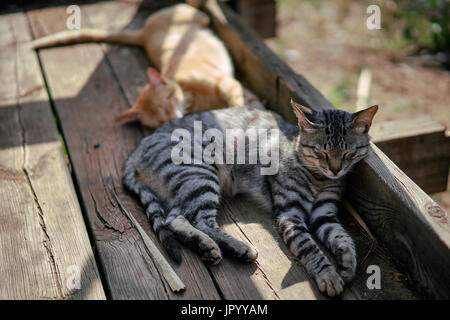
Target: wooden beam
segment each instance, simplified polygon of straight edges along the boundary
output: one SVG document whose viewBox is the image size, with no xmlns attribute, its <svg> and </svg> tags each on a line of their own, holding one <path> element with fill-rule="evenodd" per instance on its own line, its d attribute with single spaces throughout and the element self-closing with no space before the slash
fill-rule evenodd
<svg viewBox="0 0 450 320">
<path fill-rule="evenodd" d="M 445 133 L 445 127 L 427 115 L 415 118 L 380 122 L 375 122 L 372 127 L 370 133 L 373 141 L 394 163 L 424 191 L 428 193 L 433 193 L 447 190 L 448 177 L 450 161 L 450 140 Z"/>
<path fill-rule="evenodd" d="M 407 271 L 423 291 L 436 298 L 450 298 L 450 278 L 447 273 L 450 268 L 450 220 L 447 213 L 440 207 L 415 184 L 373 144 L 373 151 L 368 158 L 357 165 L 349 176 L 348 200 L 353 204 L 373 233 L 390 251 L 391 255 L 403 269 Z M 291 97 L 302 103 L 315 109 L 334 108 L 304 77 L 295 73 L 266 46 L 260 37 L 246 27 L 232 11 L 222 4 L 218 4 L 215 0 L 209 0 L 204 8 L 212 18 L 214 29 L 226 44 L 234 59 L 238 73 L 245 80 L 245 84 L 259 96 L 267 101 L 268 106 L 290 120 L 295 119 L 288 102 Z"/>
<path fill-rule="evenodd" d="M 31 35 L 25 13 L 19 12 L 0 16 L 0 155 L 0 299 L 105 299 L 105 295 L 78 201 L 67 166 L 60 139 L 54 121 L 36 53 L 29 46 Z M 80 275 L 80 288 L 70 277 Z"/>
</svg>

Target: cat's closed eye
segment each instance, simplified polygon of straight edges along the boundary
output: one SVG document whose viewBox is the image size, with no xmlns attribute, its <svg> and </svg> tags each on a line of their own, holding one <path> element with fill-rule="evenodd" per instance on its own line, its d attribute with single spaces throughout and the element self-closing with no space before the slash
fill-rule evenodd
<svg viewBox="0 0 450 320">
<path fill-rule="evenodd" d="M 347 160 L 351 160 L 355 159 L 357 155 L 356 154 L 355 152 L 347 152 L 344 154 L 344 158 Z"/>
<path fill-rule="evenodd" d="M 367 154 L 367 150 L 363 149 L 364 150 L 358 150 L 358 149 L 356 150 L 351 152 L 347 152 L 344 156 L 346 160 L 354 160 L 358 158 L 360 158 L 366 155 Z"/>
<path fill-rule="evenodd" d="M 328 161 L 329 159 L 329 157 L 327 153 L 323 151 L 320 151 L 320 153 L 321 157 L 322 157 L 326 160 Z"/>
</svg>

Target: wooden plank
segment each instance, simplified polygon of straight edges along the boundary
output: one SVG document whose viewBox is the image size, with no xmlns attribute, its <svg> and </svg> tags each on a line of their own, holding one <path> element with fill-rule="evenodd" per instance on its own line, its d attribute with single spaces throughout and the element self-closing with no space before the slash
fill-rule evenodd
<svg viewBox="0 0 450 320">
<path fill-rule="evenodd" d="M 450 278 L 445 273 L 450 267 L 450 221 L 447 213 L 430 198 L 388 159 L 377 147 L 373 145 L 374 152 L 365 160 L 358 164 L 350 175 L 348 199 L 357 209 L 373 233 L 388 249 L 399 265 L 410 274 L 420 288 L 432 296 L 439 298 L 450 298 Z M 245 84 L 259 96 L 266 99 L 269 107 L 278 112 L 289 120 L 296 120 L 288 104 L 290 96 L 300 102 L 315 109 L 329 108 L 333 107 L 306 79 L 294 73 L 285 63 L 281 62 L 254 32 L 248 29 L 230 9 L 214 0 L 208 0 L 205 9 L 212 18 L 214 29 L 226 44 L 237 64 L 239 74 L 246 80 Z"/>
<path fill-rule="evenodd" d="M 136 126 L 113 126 L 115 116 L 128 108 L 130 103 L 123 95 L 122 88 L 116 79 L 118 69 L 111 70 L 111 61 L 106 59 L 101 46 L 97 44 L 84 44 L 75 46 L 47 49 L 39 52 L 46 77 L 67 144 L 76 179 L 91 228 L 93 232 L 111 297 L 117 299 L 218 299 L 219 295 L 207 270 L 201 261 L 192 252 L 183 251 L 184 263 L 174 268 L 188 289 L 183 294 L 173 294 L 162 278 L 146 251 L 142 240 L 115 202 L 111 193 L 115 192 L 153 239 L 157 242 L 141 209 L 122 189 L 121 179 L 121 165 L 143 135 Z M 28 14 L 34 36 L 39 37 L 65 29 L 65 7 L 31 11 Z M 82 11 L 84 27 L 107 27 L 94 17 L 94 11 L 99 15 L 103 15 L 110 21 L 114 21 L 114 16 L 109 16 L 109 6 L 118 12 L 129 10 L 131 20 L 133 16 L 133 3 L 117 3 L 103 4 L 102 10 L 88 10 L 91 5 L 82 6 Z M 115 54 L 125 54 L 122 63 L 129 66 L 126 79 L 143 78 L 145 74 L 145 66 L 141 65 L 142 59 L 138 51 L 124 49 Z M 95 25 L 89 25 L 89 19 L 96 21 Z"/>
<path fill-rule="evenodd" d="M 226 202 L 219 215 L 219 222 L 224 230 L 242 241 L 249 242 L 258 250 L 259 255 L 256 263 L 249 265 L 226 259 L 218 265 L 211 268 L 212 272 L 226 299 L 298 299 L 302 300 L 323 299 L 327 298 L 318 291 L 314 281 L 306 273 L 299 262 L 293 257 L 280 237 L 271 213 L 258 210 L 256 205 L 244 197 L 240 196 Z M 355 279 L 346 286 L 341 298 L 345 300 L 366 299 L 417 299 L 421 296 L 411 290 L 408 282 L 398 282 L 393 280 L 394 275 L 402 273 L 392 263 L 388 255 L 379 244 L 372 242 L 365 232 L 347 212 L 343 211 L 339 216 L 345 228 L 354 239 L 359 259 Z M 370 290 L 367 286 L 367 267 L 371 265 L 378 265 L 381 270 L 381 281 L 382 290 Z M 334 257 L 329 255 L 332 262 Z"/>
<path fill-rule="evenodd" d="M 265 275 L 257 270 L 251 265 L 225 259 L 219 266 L 208 267 L 211 273 L 220 288 L 220 290 L 226 299 L 248 299 L 275 298 L 273 291 L 267 284 L 267 280 Z M 130 103 L 133 104 L 139 93 L 138 89 L 142 87 L 147 81 L 142 72 L 147 63 L 144 54 L 140 55 L 136 54 L 139 58 L 139 63 L 125 66 L 122 61 L 129 59 L 130 52 L 135 51 L 131 48 L 105 45 L 107 53 L 107 57 Z M 117 5 L 113 6 L 110 4 L 100 4 L 85 11 L 91 21 L 95 21 L 96 26 L 104 26 L 109 23 L 107 28 L 112 29 L 117 28 L 118 24 L 111 24 L 110 16 L 119 17 L 115 21 L 121 20 L 120 16 L 126 16 L 125 9 Z M 306 296 L 314 297 L 310 290 L 304 291 L 298 290 L 302 286 L 309 286 L 309 283 L 303 283 L 302 285 L 294 286 L 288 289 L 291 294 L 290 298 Z M 131 22 L 135 28 L 143 24 L 142 23 L 149 13 L 140 11 Z M 237 237 L 244 237 L 242 231 L 233 224 L 229 224 L 224 229 Z M 133 77 L 134 81 L 130 83 L 129 68 L 136 68 L 136 74 L 143 77 L 137 79 Z M 272 251 L 278 252 L 287 262 L 287 259 L 274 240 L 274 245 L 269 245 Z M 198 263 L 198 258 L 194 256 L 195 262 L 188 260 L 183 263 Z M 102 12 L 102 15 L 95 14 L 95 12 Z M 302 274 L 302 271 L 298 271 L 297 275 Z M 287 296 L 283 291 L 282 297 Z"/>
<path fill-rule="evenodd" d="M 372 140 L 393 162 L 425 192 L 430 193 L 444 191 L 447 189 L 448 173 L 450 162 L 450 141 L 445 134 L 445 127 L 435 120 L 428 116 L 416 117 L 418 118 L 387 121 L 375 123 L 371 129 L 371 134 Z"/>
<path fill-rule="evenodd" d="M 268 299 L 285 298 L 296 299 L 310 299 L 323 298 L 318 292 L 313 282 L 307 281 L 307 277 L 301 268 L 297 267 L 286 255 L 286 249 L 279 239 L 272 219 L 268 216 L 261 216 L 261 212 L 249 209 L 238 202 L 233 201 L 234 205 L 225 207 L 221 216 L 221 221 L 224 225 L 224 229 L 231 234 L 244 240 L 250 239 L 260 252 L 261 256 L 258 260 L 258 265 L 248 265 L 226 259 L 219 265 L 210 268 L 211 273 L 218 284 L 224 297 L 230 299 L 239 299 L 248 298 L 259 299 L 263 298 Z M 132 85 L 128 84 L 126 72 L 131 68 L 136 68 L 135 63 L 125 67 L 121 61 L 128 60 L 131 49 L 122 47 L 121 48 L 113 47 L 112 51 L 107 53 L 107 58 L 113 68 L 115 75 L 121 84 L 124 91 L 131 104 L 136 95 L 136 88 Z M 87 8 L 83 11 L 90 21 L 95 21 L 96 25 L 103 25 L 108 22 L 100 20 L 123 14 L 125 9 L 121 8 L 118 13 L 110 12 L 98 17 Z M 104 12 L 108 10 L 109 5 L 104 3 L 105 7 L 91 11 Z M 243 221 L 251 218 L 256 222 L 247 226 Z M 355 298 L 351 292 L 345 295 Z M 115 28 L 114 24 L 107 27 Z M 146 225 L 144 217 L 143 219 L 144 225 Z M 142 81 L 145 83 L 145 76 Z"/>
<path fill-rule="evenodd" d="M 216 266 L 211 267 L 211 271 L 220 287 L 225 299 L 293 299 L 308 300 L 325 298 L 318 290 L 314 282 L 308 276 L 304 269 L 300 267 L 291 259 L 291 255 L 278 234 L 274 220 L 270 213 L 259 210 L 257 206 L 244 197 L 238 197 L 225 202 L 220 212 L 218 221 L 223 230 L 236 238 L 253 245 L 258 251 L 258 258 L 256 263 L 250 264 L 245 264 L 230 259 L 226 259 Z"/>
<path fill-rule="evenodd" d="M 132 105 L 136 102 L 141 90 L 148 82 L 146 69 L 151 65 L 143 49 L 124 46 L 102 44 L 102 47 L 104 51 L 106 59 L 111 66 L 113 72 L 122 89 L 127 101 L 128 106 Z M 134 5 L 118 2 L 106 2 L 84 7 L 90 26 L 98 28 L 111 30 L 130 29 L 137 29 L 142 27 L 148 16 L 157 8 L 155 7 L 141 9 Z M 184 262 L 181 266 L 173 266 L 178 274 L 184 274 L 189 279 L 189 283 L 186 283 L 188 293 L 185 298 L 206 299 L 218 299 L 219 295 L 215 288 L 214 288 L 207 269 L 194 253 L 187 251 L 183 257 Z M 139 205 L 140 220 L 147 232 L 153 234 L 146 217 Z M 144 128 L 139 128 L 135 126 L 134 130 L 142 129 L 143 132 L 148 133 L 151 132 Z M 122 63 L 125 61 L 129 61 L 129 63 Z M 204 293 L 200 292 L 205 289 Z"/>
<path fill-rule="evenodd" d="M 373 152 L 366 160 L 360 163 L 350 175 L 348 199 L 357 209 L 377 239 L 387 247 L 401 269 L 408 273 L 410 278 L 415 280 L 420 288 L 429 295 L 438 298 L 446 298 L 450 293 L 450 281 L 447 275 L 448 266 L 450 266 L 450 253 L 449 249 L 450 235 L 450 224 L 447 213 L 409 178 L 385 155 L 376 146 L 372 145 Z"/>
<path fill-rule="evenodd" d="M 355 277 L 351 283 L 347 284 L 341 298 L 345 300 L 363 299 L 366 300 L 415 300 L 423 298 L 420 294 L 413 289 L 414 287 L 408 277 L 402 273 L 400 269 L 393 264 L 392 259 L 388 251 L 377 241 L 373 241 L 369 234 L 364 229 L 346 209 L 342 208 L 339 214 L 339 218 L 342 224 L 354 241 L 356 247 L 357 257 L 357 268 Z M 373 272 L 368 273 L 368 266 L 378 266 L 380 271 L 380 289 L 370 289 L 367 285 L 368 278 Z M 402 274 L 401 281 L 395 278 Z"/>
<path fill-rule="evenodd" d="M 265 237 L 261 240 L 255 236 L 259 233 L 255 231 L 251 234 L 256 242 L 261 242 L 263 251 L 270 254 L 265 254 L 257 267 L 225 259 L 219 266 L 209 268 L 211 273 L 225 298 L 233 299 L 242 298 L 278 298 L 268 283 L 268 277 L 277 280 L 275 289 L 280 291 L 278 295 L 282 298 L 324 298 L 317 291 L 316 287 L 305 280 L 305 275 L 301 269 L 297 268 L 288 277 L 294 284 L 286 288 L 281 288 L 283 278 L 279 268 L 289 270 L 289 260 L 280 248 L 278 241 Z M 144 70 L 147 65 L 141 51 L 125 47 L 109 46 L 103 46 L 107 51 L 107 60 L 111 65 L 115 75 L 121 85 L 129 104 L 133 104 L 139 92 L 135 89 L 146 82 Z M 117 21 L 126 24 L 127 10 L 132 11 L 123 4 L 105 3 L 83 7 L 83 13 L 89 24 L 96 27 L 113 29 L 118 28 Z M 179 273 L 188 267 L 191 274 L 197 274 L 206 270 L 196 255 L 184 250 L 184 263 L 176 269 Z M 233 223 L 229 223 L 224 229 L 238 237 L 244 237 L 242 231 Z M 208 283 L 198 281 L 194 286 L 200 290 L 207 291 Z M 273 252 L 278 255 L 280 263 L 272 266 L 271 259 Z M 133 19 L 132 24 L 136 24 L 136 21 L 145 17 L 141 12 Z M 198 292 L 190 297 L 203 298 L 209 293 L 202 295 Z M 273 222 L 268 216 L 264 224 L 273 226 Z M 143 225 L 148 227 L 144 215 L 140 214 Z M 193 282 L 187 284 L 187 291 L 192 290 Z M 137 208 L 129 202 L 129 205 L 139 212 Z M 274 230 L 270 230 L 269 235 L 273 236 Z M 73 152 L 69 142 L 69 153 Z M 132 61 L 126 65 L 122 61 Z M 130 78 L 137 79 L 130 83 Z M 288 262 L 285 266 L 280 262 Z M 131 127 L 135 132 L 137 127 Z M 74 163 L 75 172 L 78 171 Z M 55 85 L 49 85 L 53 89 Z M 104 142 L 100 144 L 103 148 Z M 128 14 L 128 18 L 133 15 Z M 254 216 L 258 213 L 254 211 Z M 215 296 L 210 294 L 210 298 Z M 262 232 L 263 228 L 258 229 Z M 46 21 L 50 18 L 46 17 Z M 261 270 L 265 270 L 264 274 Z"/>
<path fill-rule="evenodd" d="M 276 289 L 281 298 L 301 299 L 306 298 L 313 299 L 318 297 L 323 298 L 315 288 L 311 289 L 310 283 L 305 281 L 305 275 L 300 268 L 290 276 L 296 284 L 282 290 L 281 286 L 282 280 L 280 270 L 289 270 L 289 260 L 280 248 L 276 240 L 269 237 L 259 239 L 256 235 L 264 233 L 264 228 L 255 224 L 253 233 L 251 233 L 254 242 L 258 244 L 258 249 L 270 254 L 265 254 L 263 259 L 258 259 L 260 265 L 257 267 L 225 258 L 218 266 L 207 267 L 211 274 L 225 299 L 277 299 L 273 289 L 268 284 L 267 279 L 268 275 L 273 281 L 278 280 Z M 128 47 L 105 45 L 106 55 L 122 88 L 130 104 L 134 104 L 140 89 L 148 81 L 142 71 L 146 69 L 148 62 L 142 51 L 133 49 Z M 85 12 L 92 24 L 98 27 L 113 29 L 121 28 L 130 18 L 126 8 L 118 4 L 103 3 L 86 8 Z M 247 231 L 244 236 L 242 229 L 228 219 L 226 213 L 239 212 L 241 208 L 232 206 L 224 209 L 225 215 L 221 214 L 221 219 L 225 219 L 225 230 L 237 238 L 246 239 L 249 235 Z M 143 24 L 144 19 L 148 16 L 148 12 L 140 10 L 127 27 L 137 28 Z M 139 58 L 138 63 L 124 65 L 122 61 L 129 61 L 130 54 Z M 188 259 L 182 264 L 198 264 L 199 260 L 194 254 L 193 260 Z M 277 256 L 279 263 L 273 266 L 270 262 L 273 253 Z M 265 225 L 273 225 L 273 221 L 267 215 L 264 221 Z M 255 210 L 249 213 L 245 215 L 256 217 L 261 214 Z M 138 75 L 130 81 L 130 68 L 137 71 L 132 73 Z M 267 271 L 265 273 L 261 272 L 261 268 Z M 276 230 L 271 230 L 270 236 Z M 286 266 L 281 262 L 287 262 Z M 259 243 L 263 244 L 260 248 Z"/>
<path fill-rule="evenodd" d="M 81 212 L 68 170 L 46 92 L 36 54 L 29 46 L 31 36 L 26 16 L 23 12 L 0 16 L 0 82 L 0 257 L 0 299 L 106 299 Z M 70 277 L 78 272 L 80 276 L 80 288 L 71 287 Z"/>
</svg>

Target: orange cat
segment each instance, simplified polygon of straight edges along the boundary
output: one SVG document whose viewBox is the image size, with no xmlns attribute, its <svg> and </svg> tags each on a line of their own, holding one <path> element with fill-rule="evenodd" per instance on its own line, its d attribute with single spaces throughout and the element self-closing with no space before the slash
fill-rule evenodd
<svg viewBox="0 0 450 320">
<path fill-rule="evenodd" d="M 171 119 L 182 116 L 187 113 L 219 108 L 229 106 L 238 106 L 251 105 L 261 109 L 262 105 L 254 95 L 247 90 L 233 77 L 233 66 L 229 55 L 223 43 L 208 29 L 209 19 L 207 15 L 192 6 L 184 4 L 180 4 L 157 11 L 150 16 L 141 30 L 112 33 L 102 30 L 86 29 L 62 32 L 33 41 L 33 48 L 41 48 L 73 43 L 88 42 L 106 42 L 141 46 L 145 48 L 149 58 L 161 72 L 152 69 L 148 70 L 149 83 L 143 90 L 135 105 L 119 117 L 124 122 L 140 120 L 142 124 L 154 128 Z"/>
</svg>

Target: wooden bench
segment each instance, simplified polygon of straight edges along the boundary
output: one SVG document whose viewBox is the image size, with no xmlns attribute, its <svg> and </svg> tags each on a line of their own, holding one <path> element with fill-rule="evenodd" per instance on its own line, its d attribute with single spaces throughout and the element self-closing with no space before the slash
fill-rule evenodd
<svg viewBox="0 0 450 320">
<path fill-rule="evenodd" d="M 120 181 L 122 163 L 147 131 L 136 125 L 116 126 L 113 117 L 131 106 L 146 82 L 145 70 L 150 64 L 141 48 L 100 44 L 85 44 L 41 50 L 37 54 L 28 47 L 29 40 L 66 29 L 66 6 L 71 3 L 40 8 L 24 8 L 0 16 L 1 40 L 0 62 L 3 85 L 0 89 L 0 255 L 0 298 L 101 299 L 324 299 L 298 262 L 292 258 L 278 235 L 270 213 L 258 212 L 243 197 L 224 204 L 219 222 L 227 232 L 254 245 L 260 251 L 257 263 L 245 264 L 226 258 L 217 266 L 204 265 L 194 253 L 184 249 L 182 265 L 171 264 L 187 287 L 182 294 L 173 294 L 148 254 L 138 233 L 117 204 L 115 194 L 141 224 L 152 239 L 157 241 L 140 206 L 123 188 Z M 344 211 L 341 218 L 356 241 L 359 259 L 357 278 L 344 290 L 343 299 L 420 298 L 424 292 L 435 297 L 448 297 L 450 287 L 447 271 L 450 266 L 448 215 L 374 146 L 373 154 L 357 167 L 351 178 L 348 199 L 362 216 L 377 239 L 374 243 L 356 221 Z M 231 52 L 240 78 L 273 109 L 289 119 L 294 119 L 287 103 L 292 96 L 312 108 L 333 108 L 331 104 L 301 76 L 294 73 L 269 50 L 255 33 L 247 28 L 232 11 L 214 1 L 208 1 L 204 10 L 212 17 L 212 26 Z M 109 29 L 137 29 L 158 6 L 151 2 L 110 1 L 81 5 L 82 27 Z M 377 265 L 381 267 L 382 290 L 369 290 L 366 285 L 368 265 Z M 81 273 L 81 289 L 74 289 L 69 285 L 74 265 Z M 395 281 L 397 274 L 404 274 L 413 281 Z"/>
</svg>

